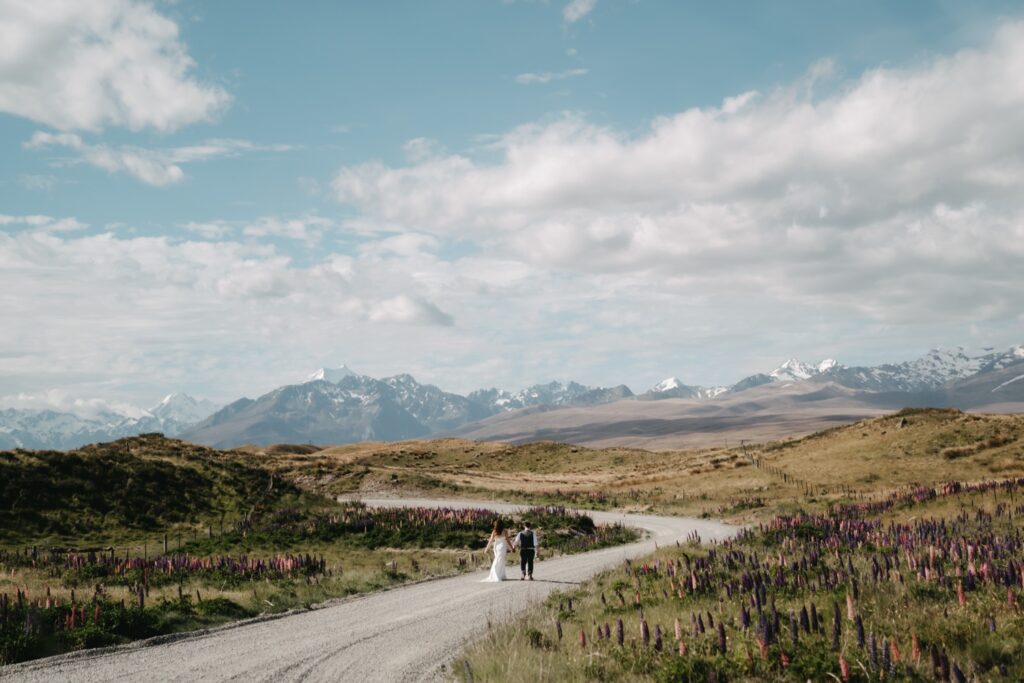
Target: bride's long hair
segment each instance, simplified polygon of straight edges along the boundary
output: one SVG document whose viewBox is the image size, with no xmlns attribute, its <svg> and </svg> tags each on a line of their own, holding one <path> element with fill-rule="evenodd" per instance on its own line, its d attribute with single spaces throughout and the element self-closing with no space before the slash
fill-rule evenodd
<svg viewBox="0 0 1024 683">
<path fill-rule="evenodd" d="M 502 518 L 499 517 L 495 519 L 493 525 L 492 532 L 497 535 L 503 534 L 505 527 L 504 522 Z"/>
</svg>

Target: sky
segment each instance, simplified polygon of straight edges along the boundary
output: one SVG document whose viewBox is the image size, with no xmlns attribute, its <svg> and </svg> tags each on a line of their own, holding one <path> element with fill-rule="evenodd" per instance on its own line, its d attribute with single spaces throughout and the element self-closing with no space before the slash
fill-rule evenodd
<svg viewBox="0 0 1024 683">
<path fill-rule="evenodd" d="M 859 365 L 913 359 L 933 347 L 1002 348 L 1024 341 L 1024 14 L 1018 2 L 690 2 L 643 0 L 468 0 L 280 3 L 244 1 L 0 0 L 0 406 L 35 406 L 102 400 L 147 407 L 175 390 L 224 402 L 299 380 L 318 367 L 343 364 L 376 378 L 402 373 L 456 392 L 560 380 L 644 390 L 671 374 L 694 386 L 728 384 L 794 357 Z"/>
</svg>

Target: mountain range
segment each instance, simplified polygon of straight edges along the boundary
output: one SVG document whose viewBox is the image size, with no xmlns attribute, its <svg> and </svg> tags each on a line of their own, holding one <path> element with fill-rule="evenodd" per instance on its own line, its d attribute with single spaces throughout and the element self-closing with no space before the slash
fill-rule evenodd
<svg viewBox="0 0 1024 683">
<path fill-rule="evenodd" d="M 50 409 L 0 409 L 0 449 L 20 448 L 68 450 L 90 443 L 103 442 L 147 432 L 179 433 L 216 411 L 220 407 L 213 402 L 196 399 L 185 394 L 175 393 L 167 396 L 157 404 L 140 415 L 128 414 L 111 409 L 91 411 L 87 414 L 78 414 Z"/>
<path fill-rule="evenodd" d="M 478 390 L 463 396 L 417 381 L 407 373 L 380 379 L 360 375 L 346 367 L 321 369 L 299 382 L 277 388 L 255 399 L 243 398 L 223 407 L 182 394 L 172 394 L 139 416 L 108 411 L 86 416 L 52 410 L 0 409 L 0 448 L 73 448 L 86 443 L 157 431 L 216 447 L 293 442 L 342 443 L 370 440 L 396 440 L 443 434 L 521 441 L 546 438 L 584 443 L 628 443 L 641 446 L 651 440 L 690 443 L 683 438 L 712 423 L 727 431 L 743 421 L 737 416 L 761 416 L 762 423 L 802 431 L 806 421 L 797 414 L 814 415 L 815 425 L 907 406 L 941 406 L 1002 411 L 1024 410 L 1024 345 L 1000 351 L 986 349 L 982 355 L 970 355 L 962 349 L 936 349 L 913 361 L 868 367 L 846 366 L 832 359 L 810 364 L 791 358 L 770 372 L 748 376 L 729 386 L 696 387 L 671 376 L 638 396 L 625 386 L 591 387 L 573 382 L 540 384 L 515 392 L 494 388 Z"/>
</svg>

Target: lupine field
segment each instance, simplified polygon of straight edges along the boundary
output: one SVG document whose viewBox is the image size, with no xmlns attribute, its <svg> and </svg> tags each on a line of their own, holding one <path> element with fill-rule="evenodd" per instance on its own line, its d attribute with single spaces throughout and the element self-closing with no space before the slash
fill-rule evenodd
<svg viewBox="0 0 1024 683">
<path fill-rule="evenodd" d="M 1024 615 L 1017 600 L 1024 589 L 1024 478 L 904 488 L 873 501 L 834 504 L 822 512 L 782 515 L 748 529 L 732 542 L 703 547 L 697 538 L 685 546 L 665 548 L 643 561 L 630 562 L 569 592 L 558 594 L 514 624 L 497 629 L 470 650 L 463 671 L 476 680 L 562 681 L 584 680 L 726 681 L 730 680 L 857 681 L 907 680 L 950 681 L 1024 681 Z"/>
</svg>

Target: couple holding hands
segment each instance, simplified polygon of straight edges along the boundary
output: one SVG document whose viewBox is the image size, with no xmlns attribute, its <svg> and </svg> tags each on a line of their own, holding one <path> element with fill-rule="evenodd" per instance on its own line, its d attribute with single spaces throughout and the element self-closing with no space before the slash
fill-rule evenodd
<svg viewBox="0 0 1024 683">
<path fill-rule="evenodd" d="M 500 517 L 495 520 L 486 549 L 493 549 L 494 556 L 488 577 L 482 581 L 487 582 L 497 582 L 506 580 L 506 558 L 510 548 L 518 548 L 520 553 L 521 580 L 533 580 L 533 569 L 539 545 L 536 532 L 532 529 L 529 522 L 524 521 L 522 530 L 517 533 L 514 538 L 510 540 L 503 521 Z"/>
</svg>

